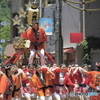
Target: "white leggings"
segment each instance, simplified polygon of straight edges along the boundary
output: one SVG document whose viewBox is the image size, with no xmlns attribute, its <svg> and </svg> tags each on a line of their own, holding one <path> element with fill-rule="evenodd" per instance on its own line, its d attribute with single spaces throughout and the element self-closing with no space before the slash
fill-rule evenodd
<svg viewBox="0 0 100 100">
<path fill-rule="evenodd" d="M 41 59 L 41 66 L 44 66 L 45 64 L 44 49 L 42 49 L 37 51 L 39 52 Z M 29 64 L 32 64 L 33 63 L 33 59 L 35 55 L 36 51 L 35 49 L 31 49 L 30 51 Z"/>
<path fill-rule="evenodd" d="M 64 99 L 67 97 L 67 94 L 65 94 L 53 93 L 53 98 L 54 96 L 55 100 L 59 100 Z"/>
<path fill-rule="evenodd" d="M 46 96 L 41 96 L 40 95 L 39 100 L 52 100 L 52 96 L 44 97 Z"/>
</svg>

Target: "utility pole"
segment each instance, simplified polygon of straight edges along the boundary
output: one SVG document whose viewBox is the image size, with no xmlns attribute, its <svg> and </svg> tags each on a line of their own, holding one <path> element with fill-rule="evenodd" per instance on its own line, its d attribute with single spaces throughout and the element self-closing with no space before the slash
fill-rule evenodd
<svg viewBox="0 0 100 100">
<path fill-rule="evenodd" d="M 85 39 L 85 11 L 83 9 L 83 38 Z M 84 7 L 82 8 L 85 9 L 85 4 L 81 5 Z M 85 0 L 82 1 L 85 2 Z"/>
<path fill-rule="evenodd" d="M 10 28 L 11 35 L 10 40 L 12 44 L 13 41 L 13 26 L 12 17 L 13 19 L 12 12 L 12 2 L 14 1 L 9 1 L 10 7 L 10 21 L 11 25 L 10 23 L 11 30 Z"/>
<path fill-rule="evenodd" d="M 62 62 L 63 64 L 63 44 L 62 31 L 62 24 L 61 26 L 62 20 L 62 0 L 56 0 L 56 14 L 55 18 L 56 16 L 55 21 L 56 19 L 55 23 L 55 27 L 56 39 L 55 47 L 56 55 L 56 61 L 59 66 Z"/>
<path fill-rule="evenodd" d="M 39 18 L 43 17 L 42 16 L 42 0 L 39 0 Z"/>
</svg>

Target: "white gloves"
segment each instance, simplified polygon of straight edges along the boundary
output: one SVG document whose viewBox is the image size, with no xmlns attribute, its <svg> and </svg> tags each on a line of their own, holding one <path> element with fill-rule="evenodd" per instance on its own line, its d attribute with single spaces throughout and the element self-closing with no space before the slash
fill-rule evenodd
<svg viewBox="0 0 100 100">
<path fill-rule="evenodd" d="M 0 99 L 3 99 L 3 94 L 0 94 Z"/>
<path fill-rule="evenodd" d="M 17 76 L 25 73 L 23 71 L 22 69 L 18 69 L 18 73 Z"/>
<path fill-rule="evenodd" d="M 100 92 L 100 86 L 97 86 L 97 90 L 99 90 Z"/>
<path fill-rule="evenodd" d="M 0 71 L 0 75 L 4 74 L 2 73 L 4 72 Z"/>
</svg>

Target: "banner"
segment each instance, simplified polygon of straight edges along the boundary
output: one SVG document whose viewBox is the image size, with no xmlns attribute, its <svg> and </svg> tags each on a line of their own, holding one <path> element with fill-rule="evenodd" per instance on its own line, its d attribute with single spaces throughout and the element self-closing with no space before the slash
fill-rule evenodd
<svg viewBox="0 0 100 100">
<path fill-rule="evenodd" d="M 53 19 L 51 18 L 40 18 L 39 23 L 41 28 L 42 27 L 45 31 L 47 36 L 48 35 L 52 35 L 53 31 Z"/>
<path fill-rule="evenodd" d="M 79 42 L 83 41 L 83 33 L 70 33 L 70 43 L 81 43 Z"/>
</svg>

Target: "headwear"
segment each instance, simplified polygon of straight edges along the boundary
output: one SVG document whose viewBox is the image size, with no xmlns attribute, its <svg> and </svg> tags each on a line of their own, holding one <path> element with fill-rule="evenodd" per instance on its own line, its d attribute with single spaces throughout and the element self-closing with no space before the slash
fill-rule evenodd
<svg viewBox="0 0 100 100">
<path fill-rule="evenodd" d="M 100 61 L 99 63 L 97 62 L 96 61 L 95 65 L 100 67 Z"/>
<path fill-rule="evenodd" d="M 12 64 L 8 64 L 4 66 L 5 70 L 8 70 L 12 68 Z"/>
<path fill-rule="evenodd" d="M 79 65 L 77 64 L 73 65 L 76 67 L 79 67 Z"/>
<path fill-rule="evenodd" d="M 40 23 L 36 20 L 34 20 L 33 19 L 32 24 L 38 24 Z"/>
<path fill-rule="evenodd" d="M 83 63 L 82 68 L 86 66 L 88 67 L 88 64 L 84 64 Z"/>
</svg>

